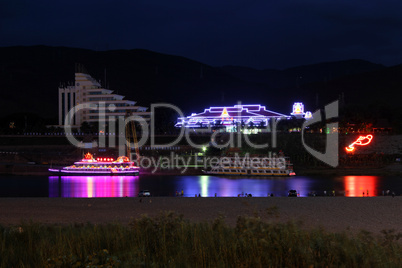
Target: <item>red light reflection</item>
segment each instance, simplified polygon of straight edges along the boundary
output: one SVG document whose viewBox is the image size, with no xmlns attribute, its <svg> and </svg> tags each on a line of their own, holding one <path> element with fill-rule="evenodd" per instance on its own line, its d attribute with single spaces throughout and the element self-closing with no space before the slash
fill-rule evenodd
<svg viewBox="0 0 402 268">
<path fill-rule="evenodd" d="M 377 196 L 377 192 L 376 189 L 378 177 L 376 176 L 345 176 L 344 184 L 345 186 L 345 195 L 349 197 L 354 197 L 373 196 Z"/>
</svg>

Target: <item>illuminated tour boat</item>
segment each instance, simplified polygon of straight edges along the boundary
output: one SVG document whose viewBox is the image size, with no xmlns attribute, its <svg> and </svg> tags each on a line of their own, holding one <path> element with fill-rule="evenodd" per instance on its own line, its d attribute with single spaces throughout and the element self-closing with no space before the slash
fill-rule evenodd
<svg viewBox="0 0 402 268">
<path fill-rule="evenodd" d="M 61 85 L 59 88 L 59 123 L 58 127 L 64 127 L 79 128 L 83 122 L 107 125 L 115 122 L 118 117 L 139 116 L 149 122 L 151 113 L 148 112 L 146 107 L 137 106 L 135 101 L 125 100 L 124 96 L 112 93 L 114 91 L 105 88 L 97 81 L 88 74 L 84 67 L 80 65 L 76 65 L 75 80 L 74 85 Z M 127 156 L 121 156 L 116 159 L 104 157 L 99 158 L 95 158 L 88 152 L 81 161 L 75 162 L 73 165 L 64 167 L 60 169 L 50 168 L 49 171 L 53 173 L 73 175 L 139 175 L 139 167 L 135 165 Z M 130 121 L 131 128 L 126 128 L 126 137 L 133 136 L 136 151 L 137 161 L 139 161 L 139 154 L 135 131 L 135 127 L 132 121 Z M 81 109 L 76 108 L 77 104 L 83 105 Z M 130 155 L 130 148 L 127 148 L 127 155 Z M 105 133 L 101 128 L 98 134 Z M 70 116 L 65 116 L 68 115 L 73 111 Z"/>
<path fill-rule="evenodd" d="M 293 166 L 290 162 L 289 157 L 275 157 L 271 158 L 265 157 L 251 157 L 246 156 L 246 157 L 220 157 L 218 163 L 214 164 L 214 166 L 211 162 L 211 169 L 202 171 L 206 174 L 217 175 L 225 175 L 268 176 L 292 176 L 296 175 L 293 170 Z"/>
<path fill-rule="evenodd" d="M 60 169 L 49 168 L 49 171 L 53 173 L 73 175 L 139 175 L 139 167 L 134 165 L 134 163 L 129 158 L 125 156 L 121 156 L 116 159 L 110 158 L 98 158 L 94 159 L 92 155 L 88 152 L 81 161 L 75 162 L 74 165 L 64 167 Z"/>
</svg>

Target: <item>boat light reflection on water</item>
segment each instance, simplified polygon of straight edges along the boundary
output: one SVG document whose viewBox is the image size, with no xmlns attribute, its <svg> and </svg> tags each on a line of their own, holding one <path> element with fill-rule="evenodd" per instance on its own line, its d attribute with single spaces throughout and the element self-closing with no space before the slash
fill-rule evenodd
<svg viewBox="0 0 402 268">
<path fill-rule="evenodd" d="M 104 197 L 134 197 L 138 192 L 135 181 L 138 180 L 139 176 L 60 176 L 62 177 L 52 176 L 49 179 L 49 197 L 68 197 L 81 198 Z"/>
<path fill-rule="evenodd" d="M 224 197 L 237 196 L 243 193 L 250 193 L 254 196 L 259 197 L 264 197 L 271 193 L 277 196 L 287 196 L 289 189 L 294 189 L 299 193 L 301 197 L 306 197 L 311 192 L 315 192 L 320 195 L 329 195 L 334 190 L 337 196 L 357 197 L 370 196 L 379 196 L 383 194 L 382 191 L 388 189 L 383 177 L 375 176 L 364 176 L 360 175 L 352 176 L 336 176 L 329 180 L 324 177 L 318 176 L 298 176 L 282 178 L 274 177 L 257 178 L 253 177 L 227 177 L 207 176 L 183 176 L 182 181 L 185 193 L 189 193 L 188 197 L 199 193 L 204 197 L 213 197 L 215 193 L 219 196 Z M 394 184 L 398 180 L 392 180 Z M 194 177 L 198 178 L 196 181 Z"/>
<path fill-rule="evenodd" d="M 378 177 L 376 176 L 345 176 L 344 179 L 345 191 L 345 195 L 349 197 L 353 197 L 372 196 L 376 196 L 378 195 L 377 190 L 377 183 Z"/>
<path fill-rule="evenodd" d="M 375 176 L 336 176 L 332 177 L 312 176 L 272 177 L 218 176 L 202 175 L 186 176 L 165 175 L 161 176 L 155 175 L 142 175 L 138 176 L 57 176 L 49 177 L 49 197 L 75 197 L 79 198 L 104 197 L 136 197 L 140 190 L 149 190 L 153 196 L 175 196 L 175 192 L 183 190 L 185 197 L 194 197 L 199 195 L 203 197 L 226 197 L 235 197 L 244 194 L 250 194 L 254 197 L 265 197 L 272 194 L 276 196 L 287 196 L 288 190 L 295 189 L 303 198 L 311 192 L 315 192 L 319 195 L 324 195 L 335 191 L 337 196 L 360 197 L 368 192 L 370 197 L 381 195 L 383 190 L 397 190 L 402 188 L 402 181 L 392 177 L 386 178 Z"/>
<path fill-rule="evenodd" d="M 297 190 L 304 194 L 300 196 L 307 196 L 308 190 L 310 186 L 310 181 L 302 177 L 298 177 L 298 179 L 291 178 L 269 177 L 262 178 L 260 177 L 245 177 L 241 176 L 237 177 L 227 177 L 203 175 L 204 176 L 182 176 L 181 179 L 180 184 L 182 184 L 185 195 L 191 197 L 198 196 L 198 194 L 203 197 L 214 197 L 215 193 L 219 197 L 235 197 L 246 193 L 251 194 L 256 197 L 265 197 L 271 194 L 278 196 L 286 196 L 289 189 L 299 189 Z"/>
<path fill-rule="evenodd" d="M 235 197 L 239 195 L 247 193 L 257 197 L 265 197 L 271 194 L 278 196 L 285 196 L 289 189 L 298 189 L 302 194 L 301 196 L 307 195 L 307 189 L 309 189 L 310 181 L 302 177 L 297 179 L 270 177 L 263 178 L 259 177 L 232 177 L 228 178 L 217 176 L 201 175 L 203 176 L 59 176 L 53 176 L 49 177 L 49 197 L 65 197 L 80 198 L 103 197 L 136 197 L 140 190 L 147 189 L 155 196 L 174 196 L 176 191 L 184 190 L 184 196 L 189 197 L 194 197 L 199 195 L 203 197 L 214 197 L 215 195 L 219 197 Z"/>
</svg>

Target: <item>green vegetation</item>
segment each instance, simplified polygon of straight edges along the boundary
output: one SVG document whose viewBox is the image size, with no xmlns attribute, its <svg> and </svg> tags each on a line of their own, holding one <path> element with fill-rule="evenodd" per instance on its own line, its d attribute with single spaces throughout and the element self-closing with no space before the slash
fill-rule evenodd
<svg viewBox="0 0 402 268">
<path fill-rule="evenodd" d="M 140 266 L 185 267 L 191 266 L 204 267 L 362 267 L 402 267 L 402 246 L 397 240 L 402 236 L 391 231 L 384 231 L 381 239 L 363 231 L 356 235 L 348 235 L 344 233 L 328 233 L 322 230 L 303 230 L 292 224 L 271 224 L 262 222 L 259 218 L 251 218 L 239 217 L 235 227 L 229 227 L 220 217 L 211 223 L 192 223 L 171 212 L 155 218 L 144 217 L 134 221 L 128 226 L 116 224 L 106 225 L 97 225 L 49 226 L 32 223 L 14 227 L 0 227 L 0 267 L 136 267 Z"/>
</svg>

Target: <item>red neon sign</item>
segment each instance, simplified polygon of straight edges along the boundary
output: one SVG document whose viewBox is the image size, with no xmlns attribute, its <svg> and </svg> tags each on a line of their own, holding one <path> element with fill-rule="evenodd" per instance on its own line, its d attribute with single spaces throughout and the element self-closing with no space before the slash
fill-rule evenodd
<svg viewBox="0 0 402 268">
<path fill-rule="evenodd" d="M 373 135 L 369 134 L 371 135 L 363 136 L 359 136 L 359 138 L 354 142 L 347 147 L 345 147 L 345 150 L 348 152 L 353 152 L 355 149 L 354 145 L 364 146 L 368 145 L 372 140 L 373 139 Z"/>
</svg>

